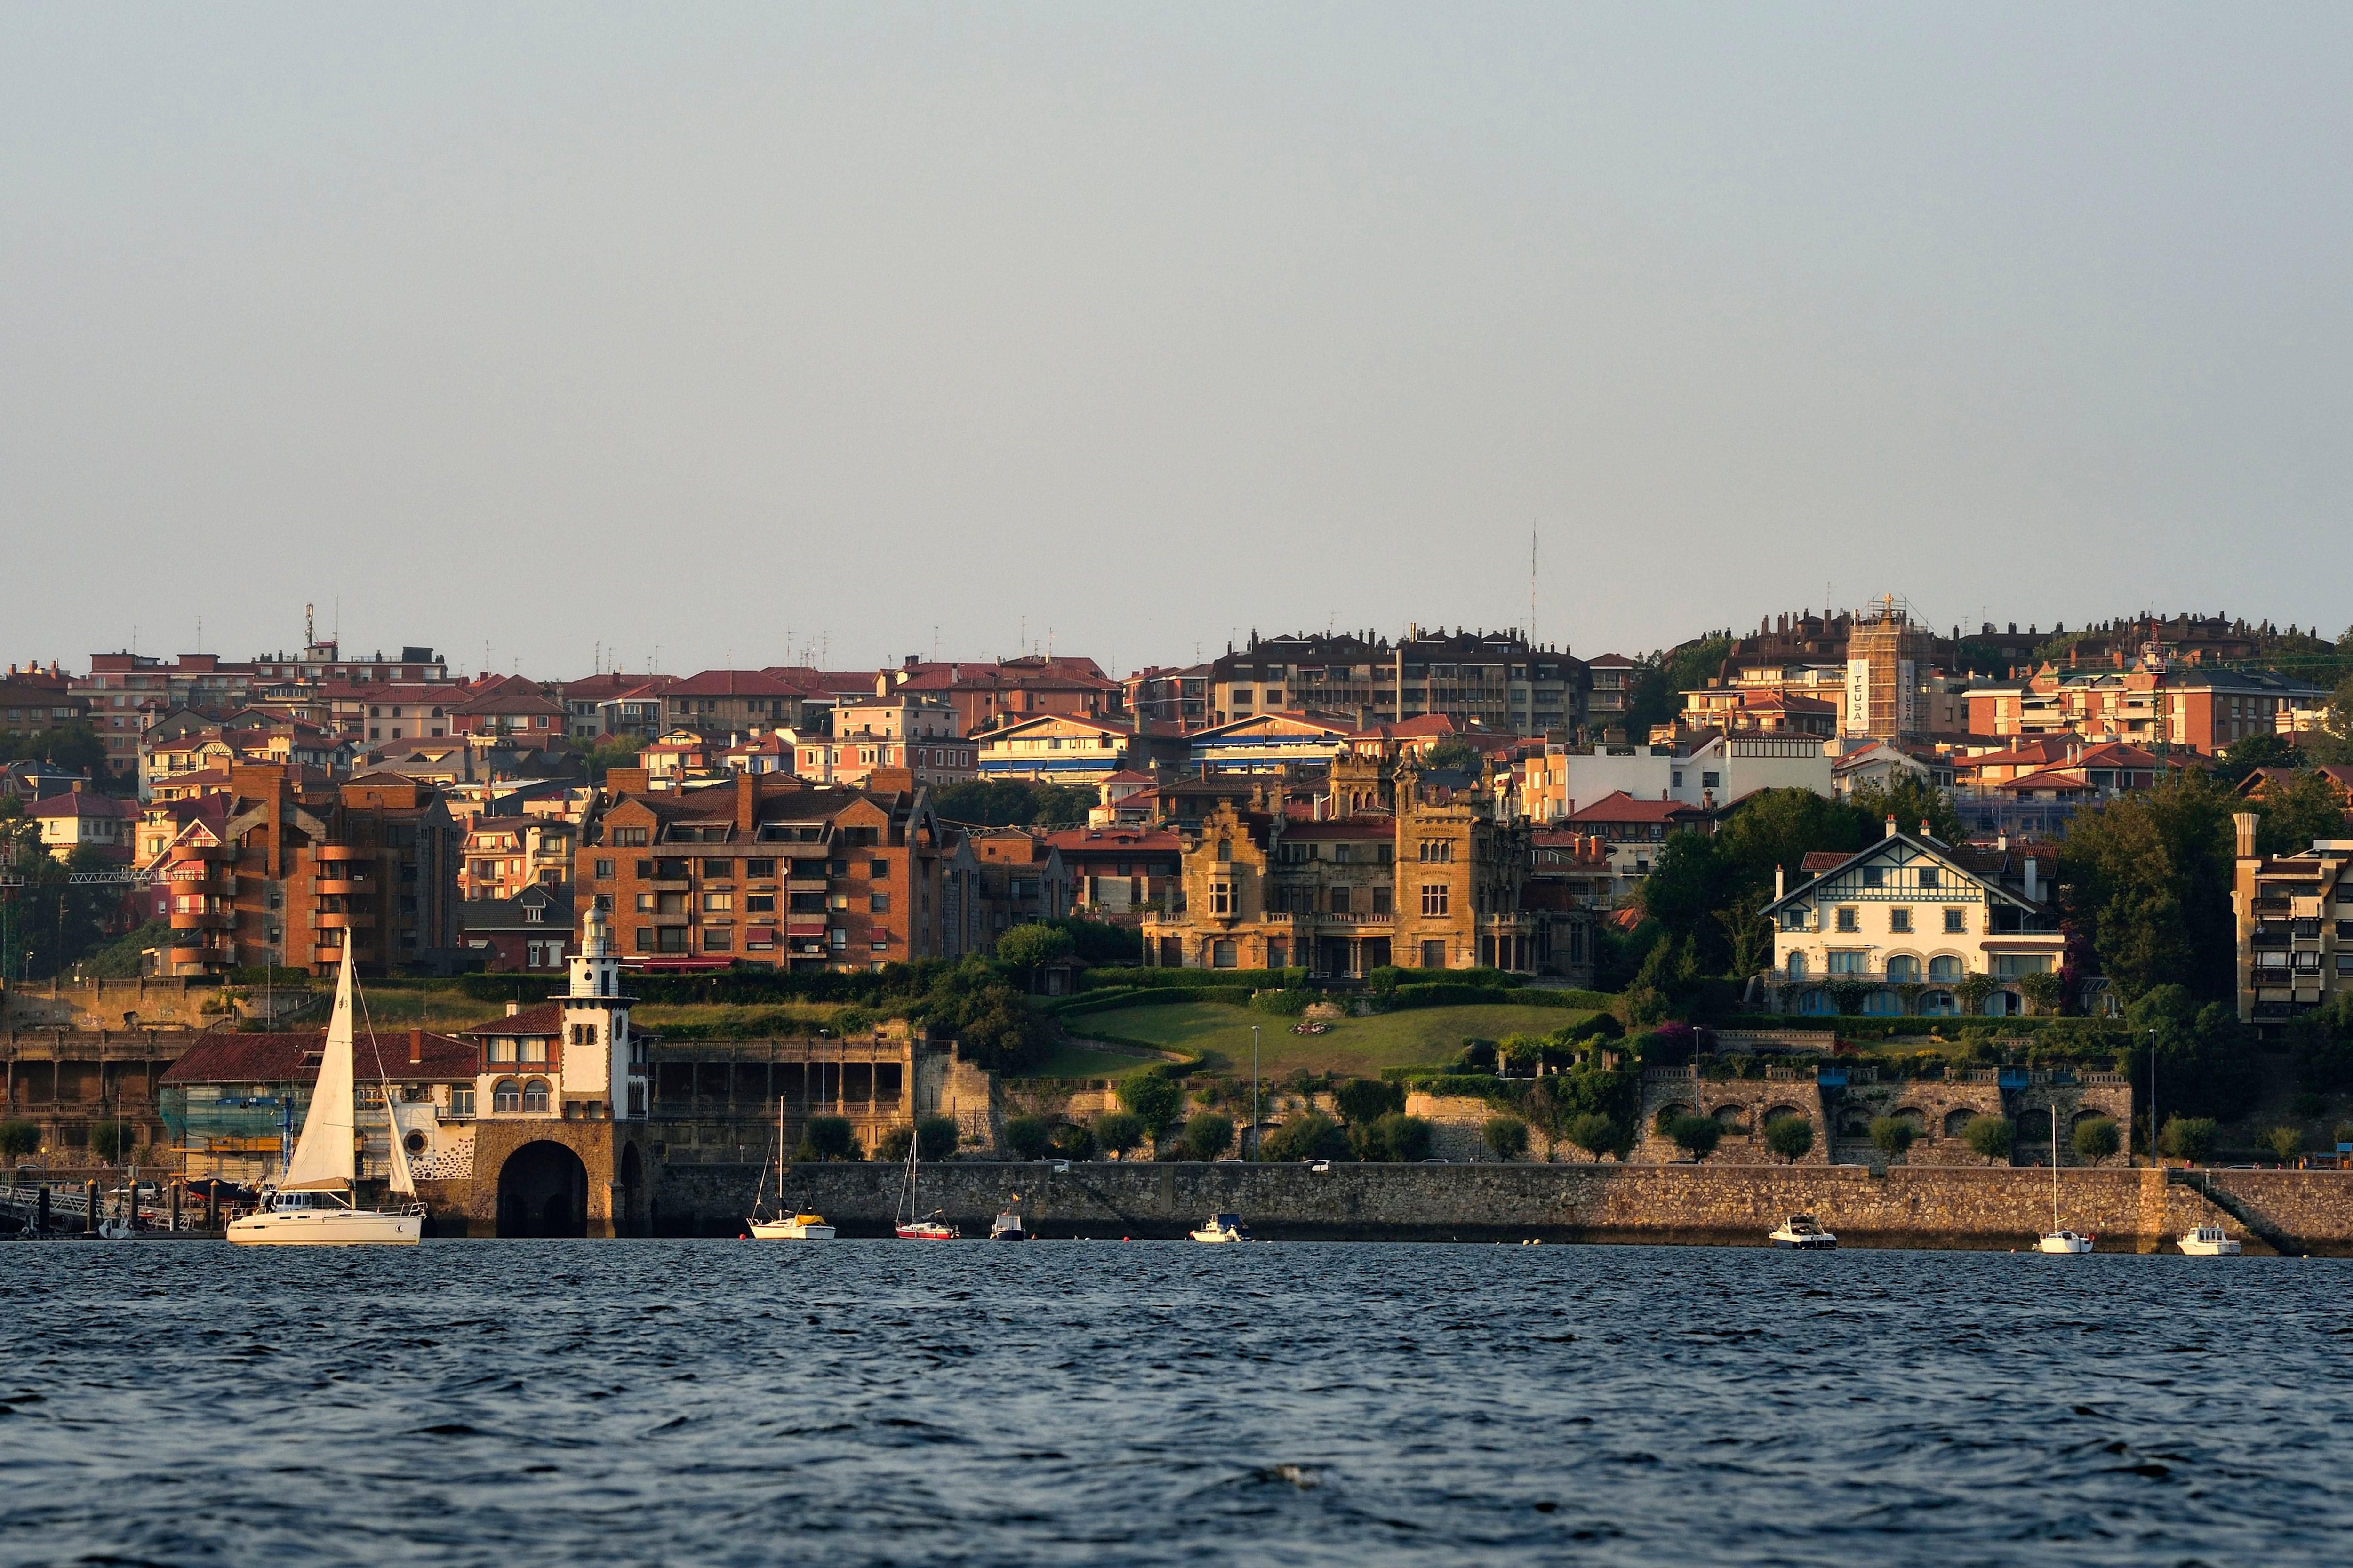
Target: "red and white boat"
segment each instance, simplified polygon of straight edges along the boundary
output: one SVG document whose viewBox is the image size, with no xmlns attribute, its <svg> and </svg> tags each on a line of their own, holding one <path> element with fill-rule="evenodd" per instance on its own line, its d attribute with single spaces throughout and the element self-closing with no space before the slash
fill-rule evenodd
<svg viewBox="0 0 2353 1568">
<path fill-rule="evenodd" d="M 911 1135 L 906 1166 L 894 1224 L 894 1235 L 901 1239 L 925 1241 L 942 1241 L 960 1239 L 961 1230 L 945 1219 L 944 1210 L 935 1210 L 919 1218 L 915 1216 L 916 1197 L 920 1161 L 920 1137 Z"/>
</svg>

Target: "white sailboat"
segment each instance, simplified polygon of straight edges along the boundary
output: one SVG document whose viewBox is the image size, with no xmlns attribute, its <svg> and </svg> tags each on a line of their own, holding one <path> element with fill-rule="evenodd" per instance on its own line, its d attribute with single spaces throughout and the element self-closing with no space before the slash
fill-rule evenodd
<svg viewBox="0 0 2353 1568">
<path fill-rule="evenodd" d="M 783 1139 L 785 1123 L 784 1100 L 779 1097 L 776 1170 L 779 1186 L 778 1215 L 774 1218 L 764 1218 L 765 1170 L 751 1215 L 744 1221 L 751 1238 L 762 1240 L 821 1240 L 836 1238 L 836 1228 L 818 1214 L 799 1212 L 787 1215 L 782 1212 L 785 1153 Z"/>
<path fill-rule="evenodd" d="M 918 1217 L 917 1202 L 920 1159 L 920 1136 L 911 1136 L 901 1196 L 894 1217 L 894 1233 L 899 1239 L 934 1241 L 960 1239 L 961 1231 L 945 1218 L 944 1211 L 936 1209 Z"/>
<path fill-rule="evenodd" d="M 2039 1237 L 2038 1249 L 2041 1253 L 2057 1255 L 2079 1255 L 2093 1252 L 2094 1244 L 2091 1238 L 2060 1226 L 2060 1184 L 2056 1135 L 2057 1108 L 2054 1103 L 2052 1112 L 2052 1230 Z"/>
<path fill-rule="evenodd" d="M 227 1239 L 237 1245 L 301 1246 L 417 1245 L 425 1209 L 415 1202 L 393 1210 L 360 1209 L 352 1197 L 357 1170 L 356 1091 L 354 1071 L 353 976 L 351 943 L 343 946 L 333 1015 L 324 1045 L 318 1078 L 297 1143 L 277 1184 L 264 1190 L 260 1208 L 227 1226 Z M 414 1199 L 415 1188 L 396 1118 L 392 1118 L 389 1140 L 392 1194 Z"/>
</svg>

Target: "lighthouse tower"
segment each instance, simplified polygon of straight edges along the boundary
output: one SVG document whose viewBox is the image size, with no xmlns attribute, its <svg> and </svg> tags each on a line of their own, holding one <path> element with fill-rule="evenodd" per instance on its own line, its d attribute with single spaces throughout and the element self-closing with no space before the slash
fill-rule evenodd
<svg viewBox="0 0 2353 1568">
<path fill-rule="evenodd" d="M 643 1120 L 647 1114 L 648 1078 L 643 1050 L 632 1038 L 629 1026 L 629 1000 L 621 991 L 620 968 L 603 909 L 593 901 L 585 921 L 582 951 L 571 959 L 569 994 L 561 999 L 565 1083 L 583 1088 L 602 1080 L 608 1114 L 614 1120 Z"/>
</svg>

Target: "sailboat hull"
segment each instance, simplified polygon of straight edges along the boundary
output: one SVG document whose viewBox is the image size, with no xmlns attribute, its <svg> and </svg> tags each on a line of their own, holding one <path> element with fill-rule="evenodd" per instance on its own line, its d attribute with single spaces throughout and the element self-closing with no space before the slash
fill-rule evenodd
<svg viewBox="0 0 2353 1568">
<path fill-rule="evenodd" d="M 325 1210 L 322 1211 L 262 1212 L 230 1222 L 226 1237 L 232 1244 L 247 1246 L 417 1246 L 421 1239 L 422 1215 L 388 1214 L 369 1210 Z"/>
</svg>

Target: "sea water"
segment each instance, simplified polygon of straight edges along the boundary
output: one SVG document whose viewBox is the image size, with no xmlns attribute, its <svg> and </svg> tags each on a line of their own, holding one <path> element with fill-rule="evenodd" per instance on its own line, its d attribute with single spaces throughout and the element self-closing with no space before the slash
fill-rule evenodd
<svg viewBox="0 0 2353 1568">
<path fill-rule="evenodd" d="M 0 1244 L 0 1562 L 14 1563 L 2274 1563 L 2353 1560 L 2353 1278 L 2339 1261 L 1599 1247 L 1151 1244 L 1147 1243 L 429 1242 L 416 1250 L 237 1250 L 213 1243 Z"/>
</svg>

